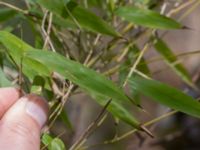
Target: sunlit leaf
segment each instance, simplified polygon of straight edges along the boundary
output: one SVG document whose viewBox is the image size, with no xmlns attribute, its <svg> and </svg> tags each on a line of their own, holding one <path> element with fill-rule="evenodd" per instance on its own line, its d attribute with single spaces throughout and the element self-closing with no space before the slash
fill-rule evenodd
<svg viewBox="0 0 200 150">
<path fill-rule="evenodd" d="M 7 48 L 10 55 L 12 55 L 13 59 L 16 59 L 16 63 L 20 64 L 20 58 L 23 57 L 23 71 L 25 75 L 29 75 L 34 74 L 33 77 L 37 75 L 49 76 L 51 72 L 57 72 L 73 82 L 89 93 L 98 103 L 104 106 L 109 98 L 113 98 L 113 101 L 109 107 L 109 111 L 115 116 L 128 123 L 135 127 L 139 128 L 139 124 L 133 116 L 123 107 L 121 103 L 126 102 L 131 102 L 128 98 L 120 88 L 115 85 L 112 81 L 107 79 L 107 78 L 91 69 L 90 69 L 79 63 L 66 58 L 60 54 L 48 51 L 42 50 L 37 50 L 31 47 L 19 39 L 15 36 L 5 31 L 0 31 L 0 42 Z M 30 72 L 25 72 L 26 69 Z"/>
<path fill-rule="evenodd" d="M 28 59 L 24 57 L 25 51 L 31 50 L 35 49 L 33 48 L 29 45 L 24 42 L 15 36 L 9 33 L 4 31 L 0 31 L 0 41 L 9 51 L 10 56 L 13 58 L 14 58 L 16 64 L 18 64 L 18 68 L 22 62 L 23 64 L 23 68 L 22 68 L 24 73 L 31 79 L 37 75 L 49 75 L 50 72 L 49 71 L 44 65 L 37 61 L 30 58 L 28 58 Z M 31 67 L 34 67 L 35 69 L 34 71 Z"/>
<path fill-rule="evenodd" d="M 182 25 L 174 20 L 163 15 L 161 15 L 157 12 L 151 10 L 134 7 L 121 7 L 116 10 L 116 15 L 117 15 L 128 21 L 129 21 L 137 25 L 139 25 L 152 28 L 159 29 L 177 29 L 182 28 Z"/>
<path fill-rule="evenodd" d="M 48 150 L 65 150 L 66 149 L 64 144 L 62 140 L 58 138 L 54 138 L 50 136 L 50 135 L 45 133 L 45 134 L 42 135 L 42 142 L 46 147 L 47 145 Z"/>
<path fill-rule="evenodd" d="M 43 89 L 45 84 L 45 80 L 40 76 L 36 75 L 33 80 L 33 82 L 31 86 L 31 93 L 34 93 L 38 95 L 41 95 Z"/>
<path fill-rule="evenodd" d="M 54 138 L 51 142 L 48 147 L 48 150 L 66 150 L 65 146 L 62 140 L 58 138 Z"/>
<path fill-rule="evenodd" d="M 45 133 L 42 135 L 42 139 L 41 140 L 44 145 L 47 146 L 51 143 L 53 139 L 49 134 Z"/>
<path fill-rule="evenodd" d="M 97 102 L 104 106 L 106 103 L 108 98 L 113 98 L 113 102 L 110 104 L 109 109 L 112 114 L 118 117 L 122 120 L 128 123 L 132 122 L 131 125 L 133 125 L 137 126 L 134 117 L 130 115 L 126 109 L 121 105 L 121 102 L 125 101 L 129 101 L 128 99 L 119 88 L 118 88 L 109 80 L 108 80 L 103 76 L 90 69 L 89 69 L 78 63 L 73 61 L 69 60 L 62 56 L 52 52 L 35 50 L 30 50 L 32 51 L 27 51 L 26 56 L 36 60 L 45 65 L 54 71 L 58 72 L 64 76 L 68 79 L 77 84 L 82 88 L 88 92 Z"/>
</svg>

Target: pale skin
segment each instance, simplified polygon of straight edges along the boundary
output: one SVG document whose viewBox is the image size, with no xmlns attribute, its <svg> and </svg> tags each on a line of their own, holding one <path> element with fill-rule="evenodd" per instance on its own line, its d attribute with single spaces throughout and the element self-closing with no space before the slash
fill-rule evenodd
<svg viewBox="0 0 200 150">
<path fill-rule="evenodd" d="M 0 149 L 11 150 L 39 150 L 40 148 L 40 140 L 41 130 L 45 123 L 47 119 L 48 110 L 48 106 L 44 99 L 43 98 L 36 95 L 31 94 L 21 97 L 20 91 L 14 88 L 0 88 Z"/>
</svg>

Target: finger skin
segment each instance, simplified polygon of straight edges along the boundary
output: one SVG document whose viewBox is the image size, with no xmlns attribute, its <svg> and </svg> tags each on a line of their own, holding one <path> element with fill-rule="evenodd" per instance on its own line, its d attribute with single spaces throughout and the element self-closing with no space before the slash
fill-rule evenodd
<svg viewBox="0 0 200 150">
<path fill-rule="evenodd" d="M 1 119 L 5 112 L 19 99 L 21 91 L 20 93 L 20 90 L 19 90 L 15 88 L 10 87 L 8 88 L 0 88 L 0 119 Z"/>
<path fill-rule="evenodd" d="M 17 150 L 39 150 L 40 148 L 40 134 L 42 126 L 34 116 L 29 114 L 31 113 L 27 113 L 27 108 L 30 103 L 33 103 L 37 105 L 38 109 L 40 109 L 40 113 L 42 112 L 45 113 L 40 115 L 44 117 L 47 117 L 40 119 L 44 121 L 45 122 L 47 118 L 48 108 L 48 106 L 44 99 L 38 96 L 34 95 L 29 95 L 21 98 L 14 104 L 13 104 L 10 108 L 5 114 L 0 122 L 0 149 Z M 39 114 L 34 108 L 34 111 L 38 116 Z"/>
</svg>

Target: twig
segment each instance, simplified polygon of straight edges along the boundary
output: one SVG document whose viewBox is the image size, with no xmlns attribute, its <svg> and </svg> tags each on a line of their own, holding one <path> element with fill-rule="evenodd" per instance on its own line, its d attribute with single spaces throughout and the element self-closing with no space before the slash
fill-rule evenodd
<svg viewBox="0 0 200 150">
<path fill-rule="evenodd" d="M 190 0 L 184 3 L 178 7 L 174 9 L 173 9 L 166 14 L 166 16 L 169 16 L 167 17 L 171 16 L 176 13 L 181 11 L 181 10 L 185 8 L 191 4 L 195 2 L 195 0 Z"/>
<path fill-rule="evenodd" d="M 28 11 L 26 10 L 24 10 L 15 6 L 5 2 L 0 2 L 0 5 L 3 5 L 8 7 L 12 9 L 23 13 L 24 14 L 28 14 Z"/>
<path fill-rule="evenodd" d="M 47 45 L 49 41 L 49 45 L 51 42 L 50 41 L 50 36 L 49 38 L 50 35 L 52 23 L 53 15 L 54 14 L 50 13 L 49 18 L 47 31 L 46 32 L 46 36 L 45 41 L 43 46 L 43 50 Z M 52 50 L 55 52 L 55 51 L 54 47 Z"/>
<path fill-rule="evenodd" d="M 89 51 L 89 52 L 83 64 L 87 66 L 90 59 L 93 53 L 94 48 L 97 44 L 100 38 L 100 34 L 98 34 L 95 39 L 93 43 L 93 45 Z"/>
<path fill-rule="evenodd" d="M 48 42 L 53 52 L 55 52 L 55 49 L 51 40 L 49 36 L 51 28 L 52 22 L 52 13 L 50 13 L 50 15 L 48 27 L 47 31 L 46 33 L 45 26 L 46 20 L 49 12 L 47 9 L 44 14 L 44 16 L 42 20 L 42 24 L 41 28 L 44 35 L 43 38 L 44 36 L 44 42 L 45 40 L 43 47 L 43 48 L 46 47 L 47 42 Z"/>
<path fill-rule="evenodd" d="M 51 115 L 52 118 L 54 115 L 55 113 L 56 115 L 55 116 L 52 120 L 49 126 L 49 128 L 51 128 L 55 121 L 62 111 L 64 107 L 65 104 L 69 98 L 69 97 L 75 86 L 74 84 L 70 83 L 70 84 L 66 93 L 62 98 L 61 103 L 59 103 L 57 107 L 53 113 Z"/>
<path fill-rule="evenodd" d="M 122 54 L 119 56 L 119 59 L 118 57 L 116 61 L 118 62 L 121 62 L 124 57 L 126 56 L 130 49 L 130 47 L 134 45 L 134 43 L 129 43 L 123 50 Z"/>
<path fill-rule="evenodd" d="M 104 115 L 106 111 L 107 107 L 108 107 L 112 100 L 110 99 L 103 108 L 97 117 L 88 127 L 79 138 L 70 148 L 69 150 L 76 150 L 82 146 L 85 142 L 87 138 L 96 127 L 98 126 L 99 122 Z"/>
<path fill-rule="evenodd" d="M 169 3 L 165 2 L 164 3 L 161 8 L 160 14 L 164 14 L 168 4 Z"/>
<path fill-rule="evenodd" d="M 140 53 L 140 54 L 131 68 L 123 84 L 123 86 L 124 88 L 127 83 L 129 79 L 132 75 L 134 71 L 135 69 L 136 71 L 136 68 L 143 56 L 146 51 L 149 47 L 149 43 L 146 43 L 144 47 Z"/>
<path fill-rule="evenodd" d="M 135 129 L 132 129 L 134 130 L 129 131 L 122 135 L 118 137 L 108 141 L 104 141 L 103 143 L 96 144 L 89 146 L 85 147 L 87 146 L 83 147 L 83 149 L 88 149 L 89 147 L 93 147 L 101 145 L 112 144 L 116 142 L 118 142 L 128 137 L 139 130 Z M 171 111 L 167 113 L 163 114 L 163 115 L 149 121 L 143 124 L 144 127 L 146 127 L 158 122 L 168 117 L 173 115 L 179 111 L 174 110 L 172 111 Z"/>
<path fill-rule="evenodd" d="M 65 5 L 65 9 L 69 15 L 70 17 L 77 26 L 81 32 L 82 28 L 78 21 L 77 20 L 69 10 L 67 6 L 68 5 Z"/>
<path fill-rule="evenodd" d="M 177 19 L 180 21 L 187 16 L 195 9 L 199 6 L 200 2 L 199 0 L 197 0 L 197 2 L 193 5 L 186 11 L 181 15 L 182 16 Z"/>
<path fill-rule="evenodd" d="M 166 118 L 172 115 L 173 115 L 179 111 L 174 110 L 172 111 L 171 111 L 163 115 L 149 121 L 143 124 L 143 126 L 147 127 L 148 126 L 155 123 L 160 121 L 161 120 Z M 132 130 L 126 133 L 114 140 L 111 142 L 110 140 L 110 142 L 104 142 L 107 144 L 109 143 L 112 142 L 111 143 L 119 141 L 129 136 L 135 132 L 139 131 L 137 129 L 133 129 L 135 130 Z"/>
<path fill-rule="evenodd" d="M 28 1 L 29 0 L 26 0 L 24 1 L 28 9 L 32 8 L 31 7 Z"/>
</svg>

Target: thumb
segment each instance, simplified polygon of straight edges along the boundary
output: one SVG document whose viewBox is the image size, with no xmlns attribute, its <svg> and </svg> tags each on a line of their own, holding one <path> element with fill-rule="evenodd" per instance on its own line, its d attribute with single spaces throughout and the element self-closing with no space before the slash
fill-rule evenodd
<svg viewBox="0 0 200 150">
<path fill-rule="evenodd" d="M 13 105 L 9 109 L 5 114 L 0 122 L 0 149 L 17 150 L 39 150 L 40 148 L 40 135 L 41 129 L 44 125 L 47 119 L 48 110 L 48 106 L 46 102 L 43 98 L 33 94 L 30 94 L 25 96 L 21 98 Z"/>
</svg>

